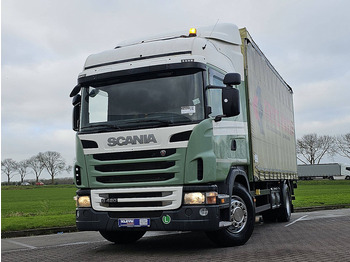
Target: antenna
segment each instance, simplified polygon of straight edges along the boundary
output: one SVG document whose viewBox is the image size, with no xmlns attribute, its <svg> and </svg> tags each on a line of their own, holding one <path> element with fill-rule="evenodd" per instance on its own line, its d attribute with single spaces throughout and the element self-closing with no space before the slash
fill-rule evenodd
<svg viewBox="0 0 350 262">
<path fill-rule="evenodd" d="M 218 19 L 211 32 L 209 36 L 209 38 L 210 38 L 215 28 L 219 21 L 219 19 Z M 208 38 L 206 44 L 202 47 L 203 51 L 206 47 L 207 43 L 209 40 Z"/>
</svg>

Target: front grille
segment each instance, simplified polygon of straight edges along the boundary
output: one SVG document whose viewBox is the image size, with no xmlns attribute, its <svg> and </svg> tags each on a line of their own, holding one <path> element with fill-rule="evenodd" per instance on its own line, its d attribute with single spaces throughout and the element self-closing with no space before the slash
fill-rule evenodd
<svg viewBox="0 0 350 262">
<path fill-rule="evenodd" d="M 144 197 L 142 198 L 148 197 L 146 198 L 153 197 L 161 197 L 171 195 L 171 192 L 133 192 L 129 193 L 114 193 L 106 194 L 107 197 L 114 198 L 137 198 Z M 104 196 L 106 195 L 102 195 L 100 196 Z"/>
<path fill-rule="evenodd" d="M 154 201 L 152 202 L 146 202 L 132 203 L 134 202 L 128 203 L 118 203 L 100 204 L 106 207 L 117 207 L 121 208 L 130 207 L 150 207 L 148 206 L 157 207 L 163 207 L 161 206 L 166 205 L 172 202 L 164 202 L 158 201 Z"/>
<path fill-rule="evenodd" d="M 160 216 L 164 213 L 161 211 L 135 211 L 133 212 L 108 212 L 108 216 L 111 218 L 149 218 L 162 217 Z"/>
<path fill-rule="evenodd" d="M 165 150 L 151 150 L 141 151 L 123 152 L 115 153 L 95 154 L 94 153 L 93 158 L 97 160 L 103 161 L 122 160 L 137 159 L 150 158 L 163 157 L 170 156 L 176 153 L 176 149 L 167 149 Z"/>
<path fill-rule="evenodd" d="M 103 165 L 99 165 L 95 166 L 95 170 L 102 172 L 117 172 L 130 171 L 151 170 L 166 169 L 171 167 L 175 165 L 175 161 L 163 161 L 159 162 L 147 162 L 131 163 L 119 164 Z"/>
<path fill-rule="evenodd" d="M 93 209 L 99 211 L 150 211 L 171 210 L 179 208 L 181 206 L 182 196 L 182 187 L 176 186 L 178 187 L 156 187 L 134 188 L 107 189 L 95 190 L 91 190 L 91 200 Z"/>
<path fill-rule="evenodd" d="M 159 174 L 152 174 L 132 175 L 125 175 L 105 176 L 97 177 L 96 180 L 97 181 L 101 183 L 130 183 L 135 182 L 133 183 L 140 182 L 147 182 L 160 181 L 164 181 L 169 180 L 175 177 L 175 173 L 161 173 Z"/>
<path fill-rule="evenodd" d="M 90 185 L 95 188 L 104 186 L 117 188 L 127 186 L 138 186 L 142 183 L 143 186 L 150 185 L 165 185 L 178 184 L 182 182 L 183 173 L 180 165 L 185 161 L 185 155 L 186 149 L 182 148 L 172 149 L 164 149 L 161 148 L 156 150 L 148 150 L 138 151 L 91 154 L 86 157 L 89 168 Z"/>
</svg>

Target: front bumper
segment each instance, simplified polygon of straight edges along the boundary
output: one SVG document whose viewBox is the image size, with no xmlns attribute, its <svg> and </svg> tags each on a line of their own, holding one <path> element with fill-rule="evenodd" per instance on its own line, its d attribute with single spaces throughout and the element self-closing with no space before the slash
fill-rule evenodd
<svg viewBox="0 0 350 262">
<path fill-rule="evenodd" d="M 163 231 L 205 231 L 218 230 L 220 222 L 220 210 L 227 206 L 221 205 L 198 205 L 194 206 L 183 206 L 176 210 L 164 211 L 140 212 L 108 212 L 96 211 L 91 208 L 76 208 L 76 223 L 78 230 L 85 231 L 104 231 L 127 230 L 140 230 Z M 118 219 L 124 219 L 127 218 L 150 218 L 150 227 L 134 228 L 122 228 L 118 227 Z M 207 208 L 207 215 L 204 216 L 200 215 L 200 209 Z M 166 223 L 163 221 L 166 216 Z"/>
</svg>

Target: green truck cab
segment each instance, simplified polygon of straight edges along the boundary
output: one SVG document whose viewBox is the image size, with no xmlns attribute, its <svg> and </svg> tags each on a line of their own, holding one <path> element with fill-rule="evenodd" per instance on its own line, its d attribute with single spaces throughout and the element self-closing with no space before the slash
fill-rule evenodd
<svg viewBox="0 0 350 262">
<path fill-rule="evenodd" d="M 292 201 L 297 178 L 292 90 L 276 71 L 252 39 L 246 29 L 238 29 L 234 24 L 217 24 L 217 25 L 124 42 L 112 50 L 89 56 L 78 78 L 78 83 L 70 95 L 73 99 L 73 128 L 76 132 L 76 159 L 74 174 L 77 191 L 76 225 L 78 229 L 99 231 L 107 240 L 117 243 L 131 243 L 141 238 L 146 231 L 205 231 L 209 238 L 220 246 L 242 245 L 249 239 L 253 231 L 256 214 L 262 214 L 265 221 L 289 221 L 293 208 Z"/>
</svg>

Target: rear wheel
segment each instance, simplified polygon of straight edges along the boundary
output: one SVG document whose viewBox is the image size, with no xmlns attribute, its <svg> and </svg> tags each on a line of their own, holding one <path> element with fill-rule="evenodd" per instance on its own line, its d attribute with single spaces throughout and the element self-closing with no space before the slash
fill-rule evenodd
<svg viewBox="0 0 350 262">
<path fill-rule="evenodd" d="M 292 206 L 290 192 L 289 186 L 285 183 L 282 188 L 281 190 L 282 198 L 282 205 L 279 209 L 275 210 L 277 211 L 277 220 L 280 222 L 286 222 L 290 221 L 292 210 Z"/>
<path fill-rule="evenodd" d="M 276 222 L 276 220 L 279 222 L 287 222 L 290 220 L 292 211 L 292 205 L 289 186 L 285 183 L 284 183 L 281 189 L 279 190 L 281 190 L 280 195 L 281 193 L 281 205 L 278 209 L 268 210 L 262 213 L 263 220 L 265 223 L 269 223 Z"/>
<path fill-rule="evenodd" d="M 111 242 L 113 242 L 117 244 L 128 244 L 133 243 L 140 239 L 145 233 L 145 231 L 100 231 L 100 234 L 107 240 Z"/>
<path fill-rule="evenodd" d="M 206 232 L 207 236 L 216 244 L 222 246 L 235 246 L 242 245 L 246 243 L 250 237 L 252 233 L 254 228 L 255 216 L 254 208 L 252 199 L 247 189 L 240 184 L 235 184 L 233 190 L 231 201 L 230 216 L 230 222 L 232 222 L 231 226 L 221 229 L 217 231 L 212 231 Z"/>
</svg>

